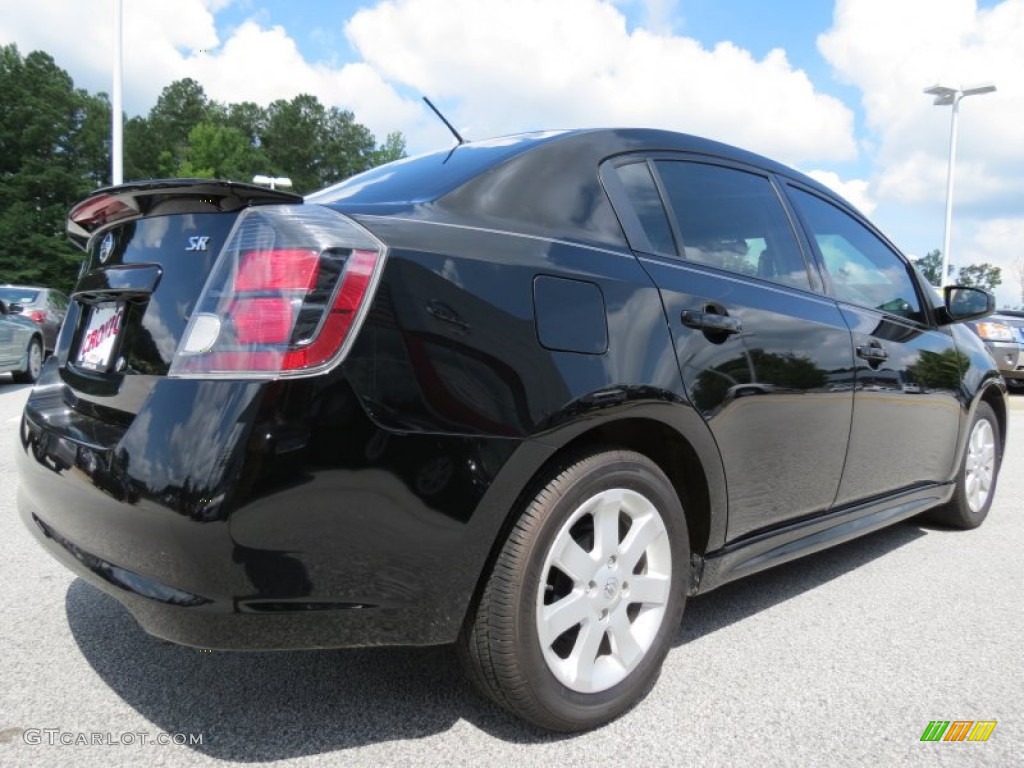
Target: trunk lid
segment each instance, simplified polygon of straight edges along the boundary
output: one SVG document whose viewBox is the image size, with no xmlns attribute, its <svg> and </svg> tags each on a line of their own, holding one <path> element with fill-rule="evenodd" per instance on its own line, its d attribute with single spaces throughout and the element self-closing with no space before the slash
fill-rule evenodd
<svg viewBox="0 0 1024 768">
<path fill-rule="evenodd" d="M 133 183 L 98 191 L 71 209 L 67 226 L 68 234 L 86 253 L 56 350 L 61 378 L 69 389 L 64 398 L 82 413 L 127 426 L 157 379 L 166 376 L 205 285 L 241 211 L 257 205 L 301 203 L 302 198 L 292 194 L 244 184 L 203 180 L 170 180 Z"/>
</svg>

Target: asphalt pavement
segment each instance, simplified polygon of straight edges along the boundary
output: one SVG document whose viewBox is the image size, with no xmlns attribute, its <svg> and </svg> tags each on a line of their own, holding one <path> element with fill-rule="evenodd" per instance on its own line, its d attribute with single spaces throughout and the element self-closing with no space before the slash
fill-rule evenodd
<svg viewBox="0 0 1024 768">
<path fill-rule="evenodd" d="M 202 652 L 149 639 L 116 601 L 78 579 L 42 551 L 16 517 L 14 457 L 18 418 L 29 389 L 0 374 L 0 733 L 0 766 L 216 766 L 272 763 L 277 766 L 506 766 L 634 765 L 639 766 L 1024 766 L 1024 487 L 1024 396 L 1012 399 L 1010 435 L 995 503 L 986 524 L 974 532 L 957 532 L 907 522 L 692 599 L 656 687 L 630 714 L 594 732 L 567 738 L 540 733 L 521 724 L 476 694 L 463 679 L 451 648 L 391 649 L 266 653 Z M 933 721 L 996 721 L 987 742 L 921 742 L 921 735 Z"/>
</svg>

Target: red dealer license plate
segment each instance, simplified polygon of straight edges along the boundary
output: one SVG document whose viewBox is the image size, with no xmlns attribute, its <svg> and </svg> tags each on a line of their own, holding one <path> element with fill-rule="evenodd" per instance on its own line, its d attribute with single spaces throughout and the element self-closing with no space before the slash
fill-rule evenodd
<svg viewBox="0 0 1024 768">
<path fill-rule="evenodd" d="M 125 305 L 114 302 L 96 304 L 92 307 L 87 326 L 83 334 L 77 357 L 77 364 L 84 368 L 99 371 L 109 370 L 114 350 L 121 328 Z"/>
</svg>

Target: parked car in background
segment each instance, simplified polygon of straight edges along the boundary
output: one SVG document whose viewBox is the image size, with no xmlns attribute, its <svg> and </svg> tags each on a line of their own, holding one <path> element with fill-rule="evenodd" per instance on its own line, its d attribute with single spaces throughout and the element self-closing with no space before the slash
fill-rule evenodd
<svg viewBox="0 0 1024 768">
<path fill-rule="evenodd" d="M 87 255 L 57 347 L 25 405 L 17 450 L 22 520 L 51 554 L 122 602 L 151 635 L 202 648 L 263 649 L 457 643 L 468 675 L 496 702 L 536 725 L 565 732 L 594 727 L 626 711 L 648 690 L 675 641 L 687 597 L 919 514 L 958 529 L 980 526 L 992 503 L 1008 423 L 1005 385 L 981 340 L 961 324 L 993 311 L 993 297 L 981 289 L 952 286 L 936 299 L 897 249 L 861 214 L 824 185 L 768 159 L 705 139 L 659 130 L 552 131 L 476 142 L 378 167 L 306 198 L 253 185 L 193 179 L 138 182 L 98 191 L 71 210 L 67 231 Z"/>
<path fill-rule="evenodd" d="M 20 307 L 16 304 L 9 304 L 0 297 L 0 373 L 11 372 L 16 383 L 31 383 L 37 380 L 43 362 L 43 339 L 41 331 L 33 322 L 20 313 Z"/>
<path fill-rule="evenodd" d="M 38 326 L 42 334 L 45 354 L 50 355 L 55 348 L 58 333 L 67 311 L 69 300 L 65 294 L 52 288 L 14 285 L 0 285 L 0 299 L 10 304 L 15 304 L 21 307 L 19 314 L 29 319 Z"/>
<path fill-rule="evenodd" d="M 991 315 L 968 324 L 982 339 L 994 359 L 1010 390 L 1016 392 L 1024 392 L 1024 311 L 1012 310 L 1001 310 Z"/>
</svg>

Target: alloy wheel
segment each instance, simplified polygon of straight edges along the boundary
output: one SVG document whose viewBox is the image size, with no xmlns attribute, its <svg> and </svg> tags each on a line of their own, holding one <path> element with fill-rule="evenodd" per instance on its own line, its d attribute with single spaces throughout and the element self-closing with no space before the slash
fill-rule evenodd
<svg viewBox="0 0 1024 768">
<path fill-rule="evenodd" d="M 990 494 L 995 477 L 995 465 L 996 449 L 994 432 L 988 419 L 981 418 L 974 424 L 968 443 L 964 470 L 965 494 L 971 512 L 976 512 L 984 506 Z"/>
<path fill-rule="evenodd" d="M 671 589 L 672 567 L 671 546 L 664 521 L 655 505 L 642 494 L 623 488 L 611 488 L 591 497 L 578 507 L 555 536 L 544 563 L 536 607 L 537 633 L 547 667 L 561 684 L 574 691 L 588 693 L 604 691 L 623 681 L 639 664 L 652 645 L 663 622 Z"/>
<path fill-rule="evenodd" d="M 42 352 L 38 343 L 32 342 L 29 347 L 28 372 L 34 382 L 37 379 L 41 370 L 42 362 Z"/>
</svg>

